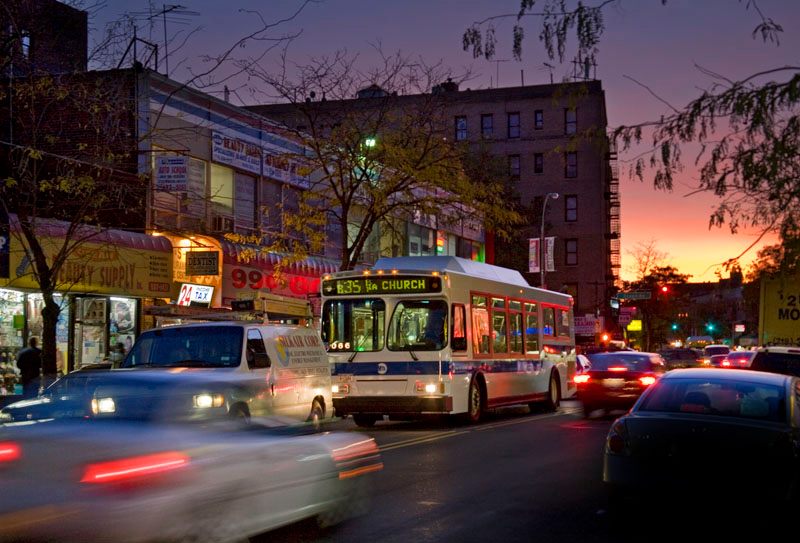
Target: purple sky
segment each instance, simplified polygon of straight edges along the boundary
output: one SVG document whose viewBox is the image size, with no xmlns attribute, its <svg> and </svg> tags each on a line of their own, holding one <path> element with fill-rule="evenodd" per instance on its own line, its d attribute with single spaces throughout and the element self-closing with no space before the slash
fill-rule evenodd
<svg viewBox="0 0 800 543">
<path fill-rule="evenodd" d="M 625 75 L 638 80 L 674 106 L 681 107 L 712 82 L 695 68 L 695 63 L 733 80 L 771 66 L 800 65 L 800 0 L 757 0 L 762 12 L 784 27 L 779 48 L 750 37 L 759 19 L 753 8 L 746 10 L 747 0 L 670 0 L 664 7 L 659 0 L 622 0 L 606 9 L 606 31 L 600 45 L 597 75 L 605 89 L 610 126 L 657 118 L 669 108 Z M 461 34 L 473 21 L 518 10 L 518 0 L 371 0 L 323 0 L 308 5 L 295 20 L 281 27 L 274 35 L 304 31 L 289 49 L 290 59 L 302 64 L 309 58 L 342 49 L 359 54 L 361 66 L 368 68 L 377 59 L 370 44 L 381 43 L 385 52 L 399 51 L 424 58 L 429 64 L 441 60 L 456 73 L 470 71 L 474 76 L 466 86 L 479 89 L 497 85 L 504 86 L 519 86 L 523 70 L 525 84 L 549 83 L 548 62 L 538 38 L 538 19 L 529 19 L 522 61 L 492 62 L 474 58 L 461 48 Z M 657 248 L 668 253 L 670 263 L 695 281 L 714 280 L 714 265 L 738 254 L 753 241 L 754 235 L 745 231 L 733 236 L 726 227 L 708 230 L 708 218 L 715 200 L 707 196 L 687 196 L 697 174 L 688 167 L 672 193 L 655 192 L 649 184 L 630 179 L 624 166 L 631 156 L 620 155 L 622 213 L 623 278 L 631 278 L 632 257 L 627 253 L 639 243 L 655 240 Z M 238 10 L 258 10 L 268 22 L 282 19 L 296 10 L 300 2 L 283 0 L 230 0 L 183 0 L 182 5 L 201 14 L 190 18 L 191 27 L 168 22 L 169 34 L 200 25 L 204 27 L 181 52 L 170 56 L 171 77 L 178 80 L 187 79 L 186 65 L 177 66 L 180 58 L 196 64 L 200 54 L 218 52 L 255 28 L 252 16 Z M 147 11 L 147 2 L 110 0 L 93 21 L 95 28 L 127 11 Z M 510 59 L 510 22 L 496 24 L 500 42 L 496 59 Z M 572 72 L 569 64 L 554 69 L 555 81 Z M 163 42 L 163 26 L 153 26 L 152 41 Z M 139 36 L 148 37 L 148 28 L 142 23 Z M 241 99 L 248 101 L 246 92 L 240 92 Z M 755 251 L 742 260 L 748 263 Z"/>
</svg>

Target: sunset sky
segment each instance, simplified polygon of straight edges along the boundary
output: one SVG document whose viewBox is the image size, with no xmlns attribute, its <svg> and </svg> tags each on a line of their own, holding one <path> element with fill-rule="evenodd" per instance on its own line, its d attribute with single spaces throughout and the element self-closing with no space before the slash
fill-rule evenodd
<svg viewBox="0 0 800 543">
<path fill-rule="evenodd" d="M 735 81 L 764 68 L 800 64 L 800 2 L 793 0 L 758 0 L 760 10 L 784 28 L 779 47 L 750 37 L 760 18 L 745 0 L 671 0 L 663 7 L 660 0 L 620 0 L 605 11 L 606 30 L 599 47 L 597 74 L 605 91 L 610 127 L 656 119 L 670 110 L 661 100 L 680 108 L 713 82 L 697 70 L 696 64 Z M 380 43 L 385 52 L 402 51 L 431 63 L 441 60 L 456 73 L 472 72 L 473 78 L 462 87 L 488 88 L 498 86 L 519 86 L 523 70 L 525 85 L 549 83 L 548 60 L 538 39 L 539 18 L 529 18 L 521 63 L 510 59 L 510 23 L 497 23 L 498 63 L 474 58 L 461 47 L 462 33 L 472 22 L 494 15 L 517 12 L 519 0 L 321 0 L 311 4 L 294 20 L 280 27 L 274 35 L 303 31 L 289 49 L 289 59 L 303 65 L 310 58 L 343 49 L 359 55 L 360 66 L 366 69 L 377 60 L 371 44 Z M 709 216 L 716 200 L 708 195 L 689 195 L 697 177 L 690 164 L 671 193 L 656 192 L 650 184 L 631 179 L 625 166 L 633 156 L 620 155 L 622 217 L 623 278 L 631 278 L 632 256 L 627 252 L 654 239 L 657 249 L 669 254 L 668 262 L 694 281 L 714 281 L 716 265 L 744 251 L 755 239 L 756 233 L 742 231 L 732 236 L 727 227 L 708 229 Z M 203 27 L 180 52 L 170 56 L 171 77 L 186 80 L 188 64 L 196 65 L 200 54 L 217 53 L 256 27 L 252 16 L 237 9 L 258 10 L 268 22 L 288 17 L 301 3 L 296 1 L 218 0 L 183 0 L 182 5 L 200 15 L 187 17 L 188 25 L 168 21 L 169 35 L 198 26 Z M 90 23 L 96 28 L 128 11 L 147 11 L 146 1 L 108 0 Z M 163 41 L 163 26 L 153 26 L 151 37 L 146 22 L 141 23 L 139 35 L 157 42 Z M 555 81 L 573 72 L 569 64 L 554 69 Z M 742 259 L 744 270 L 757 252 L 754 248 Z M 647 89 L 624 76 L 635 79 L 658 95 L 657 99 Z M 251 103 L 243 89 L 239 94 L 242 101 Z M 255 55 L 257 50 L 248 47 L 247 53 Z"/>
</svg>

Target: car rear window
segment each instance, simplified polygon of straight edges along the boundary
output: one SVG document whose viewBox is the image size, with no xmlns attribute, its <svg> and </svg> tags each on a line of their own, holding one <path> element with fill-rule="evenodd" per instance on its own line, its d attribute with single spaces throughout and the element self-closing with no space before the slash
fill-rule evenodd
<svg viewBox="0 0 800 543">
<path fill-rule="evenodd" d="M 607 370 L 612 367 L 624 367 L 631 371 L 649 371 L 651 368 L 650 357 L 646 355 L 638 355 L 634 354 L 624 355 L 616 355 L 613 353 L 605 353 L 603 354 L 589 355 L 592 370 L 598 370 L 602 371 Z"/>
<path fill-rule="evenodd" d="M 800 376 L 800 353 L 772 352 L 758 352 L 755 356 L 749 369 L 797 376 Z"/>
<path fill-rule="evenodd" d="M 704 347 L 704 355 L 709 356 L 723 354 L 728 354 L 731 350 L 726 346 L 719 346 L 715 347 Z"/>
<path fill-rule="evenodd" d="M 664 379 L 655 384 L 643 398 L 637 410 L 644 412 L 690 413 L 779 422 L 786 422 L 786 405 L 784 388 L 780 386 L 718 379 Z"/>
</svg>

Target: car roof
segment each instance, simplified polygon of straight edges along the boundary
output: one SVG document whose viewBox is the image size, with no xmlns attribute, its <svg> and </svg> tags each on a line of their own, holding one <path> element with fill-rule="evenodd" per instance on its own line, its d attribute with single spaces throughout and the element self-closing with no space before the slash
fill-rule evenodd
<svg viewBox="0 0 800 543">
<path fill-rule="evenodd" d="M 634 351 L 623 350 L 619 351 L 607 351 L 595 353 L 591 353 L 592 357 L 603 357 L 607 356 L 611 357 L 628 356 L 657 356 L 658 353 L 647 352 L 641 351 Z"/>
<path fill-rule="evenodd" d="M 721 369 L 716 368 L 712 369 L 700 368 L 686 368 L 673 370 L 668 372 L 661 377 L 662 380 L 667 379 L 671 380 L 688 379 L 701 379 L 734 381 L 783 386 L 787 380 L 793 379 L 793 376 L 764 372 L 739 369 Z"/>
<path fill-rule="evenodd" d="M 761 347 L 755 352 L 771 352 L 787 354 L 800 354 L 800 347 L 794 346 L 770 346 L 766 347 Z"/>
</svg>

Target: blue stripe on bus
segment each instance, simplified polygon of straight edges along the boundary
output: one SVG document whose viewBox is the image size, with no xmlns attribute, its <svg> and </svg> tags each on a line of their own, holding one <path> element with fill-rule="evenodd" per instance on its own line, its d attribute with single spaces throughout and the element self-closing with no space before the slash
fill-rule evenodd
<svg viewBox="0 0 800 543">
<path fill-rule="evenodd" d="M 342 374 L 360 376 L 374 376 L 378 375 L 393 376 L 436 375 L 440 372 L 440 365 L 439 361 L 377 362 L 365 362 L 334 363 L 331 368 L 332 375 Z M 486 360 L 456 361 L 441 361 L 441 374 L 448 374 L 451 370 L 455 374 L 467 374 L 479 370 L 485 373 L 528 373 L 541 371 L 544 361 L 530 359 L 506 360 L 484 359 Z M 386 370 L 381 374 L 378 369 L 383 364 Z"/>
</svg>

